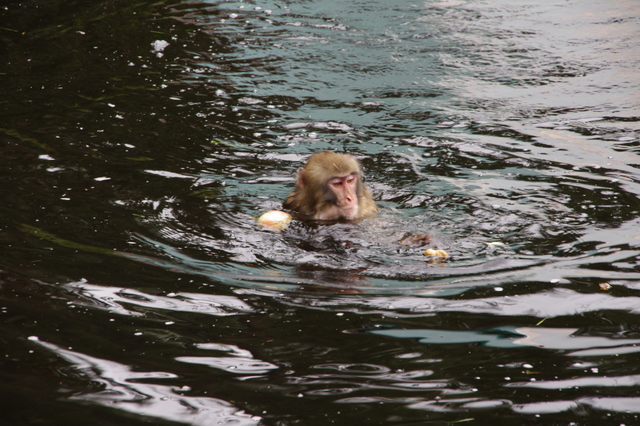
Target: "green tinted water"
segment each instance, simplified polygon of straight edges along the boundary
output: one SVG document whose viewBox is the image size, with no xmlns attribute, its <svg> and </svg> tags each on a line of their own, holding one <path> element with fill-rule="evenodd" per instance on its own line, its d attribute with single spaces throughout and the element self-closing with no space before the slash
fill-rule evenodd
<svg viewBox="0 0 640 426">
<path fill-rule="evenodd" d="M 0 297 L 2 418 L 6 424 L 440 424 L 448 422 L 523 424 L 635 424 L 638 413 L 637 321 L 640 274 L 638 142 L 640 138 L 638 8 L 634 1 L 605 2 L 583 2 L 311 2 L 26 2 L 3 5 L 0 16 L 2 98 L 0 102 L 1 238 Z M 360 158 L 382 213 L 357 225 L 310 226 L 296 222 L 282 234 L 257 229 L 253 217 L 280 206 L 293 185 L 295 171 L 310 153 L 326 149 L 350 152 Z M 396 245 L 405 234 L 430 232 L 452 256 L 444 262 L 430 262 L 419 249 Z"/>
</svg>

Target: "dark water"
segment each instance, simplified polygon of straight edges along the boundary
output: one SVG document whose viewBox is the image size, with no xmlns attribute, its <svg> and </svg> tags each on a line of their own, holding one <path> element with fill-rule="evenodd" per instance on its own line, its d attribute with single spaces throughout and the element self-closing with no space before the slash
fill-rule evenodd
<svg viewBox="0 0 640 426">
<path fill-rule="evenodd" d="M 244 425 L 407 424 L 637 424 L 640 420 L 640 129 L 640 4 L 636 1 L 356 1 L 156 2 L 47 0 L 2 3 L 0 10 L 0 154 L 1 191 L 0 338 L 0 423 L 9 425 L 236 424 Z M 383 213 L 356 225 L 310 226 L 296 222 L 282 234 L 257 229 L 253 217 L 280 204 L 292 187 L 294 172 L 310 153 L 327 149 L 350 152 L 360 159 Z M 405 234 L 431 232 L 451 258 L 432 262 L 418 249 L 396 245 Z"/>
</svg>

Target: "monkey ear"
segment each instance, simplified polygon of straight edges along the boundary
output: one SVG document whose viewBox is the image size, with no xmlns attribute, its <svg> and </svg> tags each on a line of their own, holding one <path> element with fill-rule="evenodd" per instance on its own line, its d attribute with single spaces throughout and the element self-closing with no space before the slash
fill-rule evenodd
<svg viewBox="0 0 640 426">
<path fill-rule="evenodd" d="M 305 169 L 302 168 L 298 169 L 297 178 L 297 185 L 299 188 L 303 188 L 305 185 L 304 174 L 304 170 Z"/>
</svg>

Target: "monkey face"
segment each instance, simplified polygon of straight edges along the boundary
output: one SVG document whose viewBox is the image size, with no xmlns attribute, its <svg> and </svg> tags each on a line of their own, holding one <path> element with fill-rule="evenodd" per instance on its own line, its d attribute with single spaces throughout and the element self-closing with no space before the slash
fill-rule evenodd
<svg viewBox="0 0 640 426">
<path fill-rule="evenodd" d="M 356 159 L 349 155 L 327 151 L 314 154 L 303 168 L 299 170 L 295 189 L 289 196 L 283 205 L 287 209 L 297 212 L 313 220 L 356 220 L 377 211 L 376 205 L 361 179 L 361 169 Z"/>
<path fill-rule="evenodd" d="M 343 176 L 335 176 L 330 178 L 327 182 L 325 188 L 325 201 L 321 207 L 316 213 L 315 218 L 321 220 L 331 220 L 344 219 L 351 220 L 357 217 L 359 212 L 358 185 L 358 173 L 351 173 Z"/>
</svg>

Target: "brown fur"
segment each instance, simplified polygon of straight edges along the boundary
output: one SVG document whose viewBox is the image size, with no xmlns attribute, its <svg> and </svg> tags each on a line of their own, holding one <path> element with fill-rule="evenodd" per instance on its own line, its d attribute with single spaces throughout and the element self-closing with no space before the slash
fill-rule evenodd
<svg viewBox="0 0 640 426">
<path fill-rule="evenodd" d="M 335 196 L 328 186 L 329 180 L 336 177 L 343 177 L 354 173 L 357 177 L 356 190 L 358 201 L 358 211 L 355 217 L 348 219 L 359 219 L 377 212 L 378 210 L 369 190 L 363 183 L 361 167 L 355 158 L 347 154 L 340 154 L 329 151 L 325 151 L 312 155 L 304 167 L 298 170 L 296 187 L 290 194 L 284 203 L 284 208 L 294 211 L 306 218 L 313 219 L 322 218 L 323 214 L 335 208 Z"/>
</svg>

